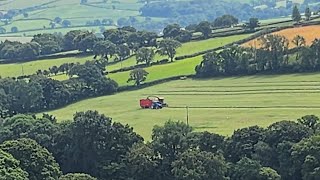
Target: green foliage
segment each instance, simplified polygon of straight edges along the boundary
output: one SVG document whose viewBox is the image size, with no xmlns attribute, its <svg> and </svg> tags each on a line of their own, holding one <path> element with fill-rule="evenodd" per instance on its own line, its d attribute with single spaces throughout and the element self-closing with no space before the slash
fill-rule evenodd
<svg viewBox="0 0 320 180">
<path fill-rule="evenodd" d="M 312 14 L 312 13 L 309 7 L 308 6 L 305 10 L 305 14 L 304 14 L 306 18 L 307 21 L 309 21 Z"/>
<path fill-rule="evenodd" d="M 45 33 L 47 34 L 38 34 L 33 37 L 32 42 L 36 42 L 37 43 L 41 46 L 40 47 L 41 54 L 45 55 L 49 54 L 53 54 L 61 51 L 62 49 L 63 40 L 64 40 L 62 36 L 51 34 Z"/>
<path fill-rule="evenodd" d="M 144 70 L 145 69 L 137 68 L 139 69 L 135 69 L 130 72 L 130 76 L 128 80 L 127 79 L 127 83 L 132 82 L 130 81 L 134 81 L 134 84 L 137 86 L 141 85 L 141 83 L 145 81 L 147 76 L 149 73 Z"/>
<path fill-rule="evenodd" d="M 168 56 L 171 60 L 172 62 L 176 54 L 176 49 L 180 47 L 181 47 L 181 43 L 175 40 L 167 39 L 165 39 L 161 41 L 160 40 L 158 53 L 162 56 Z"/>
<path fill-rule="evenodd" d="M 48 179 L 58 179 L 61 175 L 60 167 L 59 166 L 50 152 L 46 149 L 42 147 L 37 143 L 33 140 L 29 139 L 18 139 L 16 140 L 7 141 L 0 145 L 0 149 L 13 155 L 13 157 L 20 161 L 20 165 L 22 169 L 26 171 L 29 175 L 29 180 Z"/>
<path fill-rule="evenodd" d="M 189 141 L 189 134 L 191 136 L 192 128 L 184 123 L 180 122 L 167 121 L 163 127 L 157 126 L 154 127 L 152 133 L 152 146 L 154 150 L 161 157 L 162 161 L 160 168 L 163 174 L 163 178 L 172 178 L 173 175 L 171 171 L 171 163 L 182 153 L 188 149 Z"/>
<path fill-rule="evenodd" d="M 59 178 L 59 180 L 97 180 L 97 179 L 87 174 L 79 173 L 71 173 L 64 175 Z"/>
<path fill-rule="evenodd" d="M 196 136 L 192 138 L 191 142 L 195 144 L 193 145 L 197 147 L 202 151 L 203 151 L 215 153 L 222 153 L 225 149 L 226 144 L 225 137 L 221 135 L 207 132 L 206 130 L 205 132 L 193 133 L 194 136 Z"/>
<path fill-rule="evenodd" d="M 271 125 L 267 128 L 266 137 L 266 142 L 272 145 L 276 146 L 280 143 L 285 142 L 291 142 L 296 143 L 305 138 L 309 137 L 311 134 L 311 130 L 301 124 L 295 123 L 297 122 L 287 121 L 280 121 L 282 122 L 278 122 Z"/>
<path fill-rule="evenodd" d="M 320 167 L 319 164 L 320 158 L 319 160 L 320 137 L 318 136 L 312 136 L 312 137 L 304 139 L 300 142 L 294 145 L 293 148 L 292 155 L 294 163 L 295 162 L 294 166 L 295 170 L 297 173 L 302 175 L 302 179 L 307 180 L 314 180 L 318 178 L 319 176 L 319 171 Z"/>
<path fill-rule="evenodd" d="M 289 41 L 286 37 L 278 35 L 269 34 L 259 38 L 261 46 L 259 49 L 253 48 L 247 48 L 235 46 L 225 48 L 218 53 L 214 52 L 210 52 L 204 55 L 203 60 L 195 69 L 198 77 L 226 76 L 247 74 L 254 74 L 264 72 L 280 73 L 295 72 L 301 72 L 316 71 L 320 70 L 320 59 L 318 55 L 320 52 L 320 41 L 316 38 L 310 47 L 305 47 L 305 41 L 303 37 L 297 35 L 292 42 L 298 47 L 295 49 L 289 49 Z M 296 60 L 290 61 L 290 57 L 292 52 L 296 53 Z"/>
<path fill-rule="evenodd" d="M 91 32 L 86 31 L 82 32 L 77 36 L 76 36 L 74 40 L 73 39 L 76 48 L 81 51 L 84 52 L 88 51 L 89 50 L 93 50 L 93 48 L 97 40 L 97 37 Z"/>
<path fill-rule="evenodd" d="M 111 118 L 105 116 L 100 114 L 96 111 L 88 111 L 86 112 L 79 112 L 74 115 L 74 121 L 63 125 L 64 129 L 56 140 L 57 142 L 55 148 L 54 154 L 64 172 L 80 172 L 87 173 L 101 179 L 108 179 L 112 172 L 107 170 L 114 163 L 120 163 L 122 158 L 129 150 L 133 144 L 142 142 L 143 139 L 140 136 L 133 132 L 133 129 L 126 125 L 126 126 L 119 123 L 112 123 Z"/>
<path fill-rule="evenodd" d="M 76 49 L 76 45 L 75 44 L 74 39 L 82 33 L 82 31 L 80 30 L 74 30 L 70 31 L 64 35 L 64 39 L 63 46 L 64 50 L 71 50 Z"/>
<path fill-rule="evenodd" d="M 143 62 L 149 67 L 152 62 L 154 58 L 155 54 L 154 50 L 150 48 L 142 47 L 144 48 L 140 48 L 136 53 L 136 58 L 137 64 Z"/>
<path fill-rule="evenodd" d="M 229 14 L 225 15 L 224 15 L 215 19 L 213 23 L 214 26 L 219 27 L 229 27 L 233 25 L 238 24 L 239 20 L 235 17 L 231 15 L 227 15 Z"/>
<path fill-rule="evenodd" d="M 305 116 L 301 117 L 303 118 L 298 119 L 298 122 L 308 128 L 313 130 L 315 132 L 316 130 L 319 126 L 319 118 L 317 116 L 313 115 L 307 115 Z"/>
<path fill-rule="evenodd" d="M 111 56 L 115 54 L 116 52 L 116 45 L 109 41 L 99 41 L 95 42 L 95 43 L 93 47 L 93 52 L 95 55 L 95 57 L 99 55 L 103 58 L 106 58 L 108 61 L 108 56 Z"/>
<path fill-rule="evenodd" d="M 245 24 L 245 27 L 250 28 L 248 29 L 253 30 L 258 27 L 259 27 L 259 22 L 258 18 L 250 18 L 248 23 Z"/>
<path fill-rule="evenodd" d="M 186 150 L 187 142 L 188 135 L 192 132 L 192 128 L 184 123 L 183 122 L 179 122 L 167 121 L 164 125 L 163 127 L 157 126 L 156 125 L 153 129 L 152 138 L 152 144 L 154 149 L 161 154 L 162 157 L 167 158 L 173 159 L 179 154 Z"/>
<path fill-rule="evenodd" d="M 190 31 L 183 30 L 180 26 L 181 25 L 175 24 L 169 24 L 164 28 L 163 33 L 164 38 L 171 38 L 176 40 L 180 42 L 186 42 L 190 41 L 192 37 L 192 33 L 188 32 Z"/>
<path fill-rule="evenodd" d="M 19 167 L 19 161 L 14 158 L 13 156 L 8 153 L 7 153 L 0 149 L 0 180 L 28 180 L 28 173 L 23 170 Z"/>
<path fill-rule="evenodd" d="M 54 136 L 52 136 L 56 133 L 57 129 L 57 128 L 55 123 L 46 118 L 35 119 L 34 117 L 26 115 L 16 115 L 16 116 L 9 118 L 5 119 L 2 123 L 0 129 L 0 142 L 2 142 L 14 139 L 25 138 L 29 138 L 33 139 L 43 146 L 50 149 L 52 147 L 52 143 L 54 140 Z"/>
<path fill-rule="evenodd" d="M 241 158 L 246 157 L 250 158 L 251 156 L 254 151 L 254 146 L 260 141 L 264 140 L 265 136 L 265 129 L 262 128 L 257 126 L 251 126 L 253 127 L 244 128 L 236 130 L 231 137 L 227 142 L 227 145 L 225 153 L 227 154 L 226 158 L 232 162 L 236 162 L 240 160 Z"/>
<path fill-rule="evenodd" d="M 131 178 L 135 180 L 155 179 L 157 176 L 158 171 L 157 168 L 159 162 L 155 153 L 153 149 L 147 145 L 146 145 L 142 143 L 138 143 L 140 144 L 135 144 L 131 147 L 130 151 L 126 154 L 123 161 L 125 165 L 125 171 L 127 175 L 127 178 Z"/>
<path fill-rule="evenodd" d="M 245 180 L 254 180 L 259 179 L 261 166 L 259 162 L 254 160 L 252 160 L 246 157 L 245 157 L 241 159 L 231 168 L 231 177 L 232 179 Z"/>
<path fill-rule="evenodd" d="M 7 41 L 3 42 L 0 42 L 0 58 L 7 59 L 12 59 L 16 58 L 19 60 L 21 60 L 33 58 L 39 55 L 40 53 L 40 47 L 38 43 L 33 42 L 25 43 L 23 44 L 19 42 L 14 42 Z"/>
<path fill-rule="evenodd" d="M 102 72 L 105 67 L 105 63 L 102 61 L 94 61 L 92 62 L 87 62 L 83 65 L 73 65 L 69 67 L 63 67 L 64 70 L 71 68 L 67 73 L 71 76 L 78 76 L 78 78 L 71 78 L 70 80 L 62 82 L 45 77 L 40 74 L 49 75 L 50 73 L 48 70 L 36 72 L 40 75 L 29 76 L 29 82 L 24 79 L 19 79 L 15 80 L 10 78 L 0 79 L 0 87 L 2 98 L 0 102 L 1 106 L 1 117 L 10 117 L 18 113 L 36 112 L 37 111 L 51 108 L 60 107 L 74 101 L 88 97 L 112 93 L 116 91 L 118 86 L 116 82 L 106 77 Z M 56 67 L 54 72 L 57 72 Z M 58 67 L 62 70 L 62 67 Z"/>
<path fill-rule="evenodd" d="M 195 150 L 193 151 L 187 151 L 181 154 L 172 164 L 172 172 L 177 180 L 187 180 L 191 179 L 196 180 L 203 180 L 212 179 L 223 180 L 227 179 L 225 175 L 227 171 L 227 166 L 222 157 L 209 152 L 199 151 Z"/>
<path fill-rule="evenodd" d="M 199 23 L 196 28 L 196 31 L 201 32 L 205 39 L 207 39 L 211 33 L 212 32 L 211 28 L 212 30 L 211 24 L 207 21 L 203 21 Z"/>
<path fill-rule="evenodd" d="M 117 49 L 117 53 L 119 57 L 120 62 L 121 61 L 130 56 L 130 52 L 131 54 L 129 46 L 124 44 L 120 44 L 122 45 L 119 45 Z"/>
<path fill-rule="evenodd" d="M 259 174 L 260 178 L 258 179 L 265 180 L 281 180 L 281 176 L 273 169 L 269 167 L 264 167 L 260 168 Z"/>
<path fill-rule="evenodd" d="M 297 6 L 294 6 L 293 10 L 292 11 L 292 16 L 291 16 L 293 21 L 298 22 L 302 21 L 301 20 L 301 15 Z"/>
</svg>

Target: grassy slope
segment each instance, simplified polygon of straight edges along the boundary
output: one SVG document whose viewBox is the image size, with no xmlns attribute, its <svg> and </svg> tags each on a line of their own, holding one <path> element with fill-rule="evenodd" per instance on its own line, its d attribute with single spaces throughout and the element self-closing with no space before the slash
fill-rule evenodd
<svg viewBox="0 0 320 180">
<path fill-rule="evenodd" d="M 201 131 L 205 130 L 226 135 L 230 135 L 235 129 L 248 126 L 255 125 L 267 126 L 271 123 L 281 120 L 294 120 L 306 114 L 314 114 L 319 115 L 320 102 L 318 101 L 320 84 L 319 82 L 320 74 L 291 74 L 293 75 L 235 77 L 219 79 L 174 81 L 167 83 L 140 90 L 120 93 L 115 95 L 96 98 L 86 100 L 73 104 L 61 109 L 49 112 L 51 114 L 57 116 L 59 120 L 71 119 L 74 113 L 91 109 L 98 111 L 112 117 L 116 121 L 130 124 L 136 131 L 147 139 L 150 139 L 152 127 L 157 124 L 160 125 L 169 119 L 184 121 L 186 116 L 185 106 L 196 107 L 190 109 L 190 125 Z M 159 110 L 143 110 L 139 108 L 139 99 L 149 95 L 159 95 L 163 96 L 171 108 Z M 200 108 L 202 107 L 216 107 L 214 108 Z"/>
<path fill-rule="evenodd" d="M 100 6 L 103 8 L 89 6 L 85 5 L 80 5 L 80 0 L 58 0 L 45 6 L 47 8 L 34 11 L 28 13 L 30 17 L 25 18 L 21 15 L 14 17 L 13 23 L 9 25 L 3 26 L 9 33 L 12 26 L 16 26 L 20 30 L 27 30 L 42 29 L 44 26 L 49 27 L 50 19 L 54 19 L 56 17 L 60 17 L 64 19 L 70 20 L 73 26 L 85 25 L 87 21 L 92 21 L 96 19 L 101 20 L 105 18 L 112 18 L 116 23 L 116 20 L 122 17 L 134 16 L 139 18 L 137 19 L 141 19 L 139 15 L 139 8 L 144 4 L 139 3 L 135 0 L 119 0 L 120 3 L 115 3 L 115 4 L 110 1 L 106 4 L 102 4 L 98 1 L 90 0 L 91 5 Z M 34 3 L 27 2 L 24 0 L 12 0 L 11 3 L 1 7 L 1 9 L 7 9 L 22 8 L 34 6 L 49 2 L 51 1 L 47 0 L 35 0 Z M 57 29 L 51 30 L 51 29 L 26 32 L 25 35 L 33 35 L 39 33 L 47 33 L 60 32 L 64 33 L 72 29 L 67 28 L 65 29 Z M 81 28 L 83 29 L 99 31 L 98 27 L 89 27 Z M 21 35 L 24 33 L 15 33 L 9 35 Z M 112 5 L 116 5 L 116 9 L 112 10 Z M 43 20 L 43 18 L 47 18 L 49 20 Z M 1 22 L 0 25 L 4 25 Z M 57 27 L 61 27 L 58 24 Z"/>
<path fill-rule="evenodd" d="M 191 54 L 202 51 L 206 50 L 225 45 L 226 44 L 245 37 L 248 37 L 248 35 L 242 35 L 238 36 L 233 36 L 221 38 L 215 38 L 199 41 L 190 42 L 184 43 L 182 47 L 177 50 L 177 56 Z M 109 71 L 117 69 L 121 69 L 119 68 L 124 67 L 132 66 L 136 64 L 136 60 L 135 57 L 133 57 L 121 63 L 119 63 L 109 66 L 108 69 Z M 155 60 L 155 61 L 167 58 L 162 56 L 156 55 Z"/>
<path fill-rule="evenodd" d="M 13 77 L 22 75 L 22 67 L 23 69 L 24 75 L 28 75 L 33 74 L 39 69 L 44 70 L 55 65 L 59 66 L 64 63 L 74 63 L 78 62 L 83 63 L 87 60 L 90 60 L 91 57 L 83 56 L 85 57 L 80 56 L 78 57 L 66 58 L 52 59 L 44 60 L 34 61 L 23 63 L 3 64 L 0 65 L 0 76 L 5 77 Z"/>
<path fill-rule="evenodd" d="M 2 10 L 19 9 L 27 7 L 30 7 L 43 4 L 43 3 L 47 3 L 53 0 L 34 0 L 30 1 L 26 0 L 3 0 L 5 1 L 0 1 L 0 4 L 5 4 L 1 6 L 1 10 Z"/>
<path fill-rule="evenodd" d="M 78 62 L 83 63 L 87 60 L 91 60 L 93 56 L 86 56 L 84 57 L 76 57 L 53 59 L 43 60 L 24 63 L 4 64 L 0 64 L 0 76 L 4 77 L 13 76 L 18 76 L 22 75 L 22 65 L 24 70 L 24 74 L 31 74 L 35 73 L 39 69 L 44 70 L 55 65 L 58 66 L 64 63 Z M 185 43 L 178 51 L 178 55 L 183 55 L 205 50 L 210 48 L 214 48 L 248 36 L 249 35 L 242 35 L 238 36 L 233 36 L 222 38 L 218 38 L 201 41 Z M 193 59 L 189 59 L 185 62 L 181 61 L 171 64 L 164 65 L 159 67 L 167 66 L 171 67 L 172 65 L 176 66 L 180 66 L 182 63 L 181 69 L 184 70 L 180 72 L 184 74 L 184 71 L 189 72 L 186 74 L 190 74 L 190 69 L 194 69 L 195 65 L 199 63 L 199 57 L 197 61 L 193 61 Z M 123 83 L 128 78 L 128 71 L 123 73 L 119 73 L 114 79 L 120 79 L 119 83 Z M 135 57 L 132 57 L 122 63 L 122 67 L 132 66 L 136 64 Z M 108 67 L 108 70 L 112 70 L 121 68 L 121 62 L 116 64 Z M 61 75 L 54 78 L 62 81 L 67 78 L 67 76 Z M 167 75 L 164 77 L 167 77 L 171 75 L 175 75 L 175 72 L 166 71 Z M 162 69 L 158 67 L 149 67 L 157 70 L 155 71 L 162 71 Z M 192 68 L 184 69 L 185 65 Z M 158 55 L 157 59 L 162 59 L 165 57 L 159 57 Z M 150 74 L 150 77 L 157 74 Z M 158 77 L 163 77 L 162 75 Z M 191 64 L 188 63 L 191 62 Z"/>
<path fill-rule="evenodd" d="M 197 56 L 197 57 L 185 59 L 186 60 L 176 61 L 172 63 L 161 65 L 149 67 L 144 69 L 151 74 L 147 77 L 147 81 L 151 81 L 179 75 L 185 75 L 194 74 L 195 66 L 199 64 L 202 60 L 202 56 Z M 219 47 L 224 45 L 244 38 L 250 35 L 235 35 L 237 36 L 232 36 L 220 38 L 216 38 L 208 40 L 188 43 L 184 44 L 183 47 L 178 50 L 178 55 L 186 54 L 190 54 L 208 49 Z M 121 85 L 125 85 L 127 80 L 129 76 L 129 71 L 123 72 L 114 74 L 110 74 L 110 78 L 115 80 Z M 133 61 L 134 63 L 134 58 Z"/>
</svg>

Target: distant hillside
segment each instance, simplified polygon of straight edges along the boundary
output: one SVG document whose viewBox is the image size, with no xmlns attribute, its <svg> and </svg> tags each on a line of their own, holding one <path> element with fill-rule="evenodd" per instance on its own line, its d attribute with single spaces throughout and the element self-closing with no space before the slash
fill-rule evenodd
<svg viewBox="0 0 320 180">
<path fill-rule="evenodd" d="M 34 0 L 30 1 L 24 0 L 0 0 L 0 34 L 8 34 L 16 36 L 31 36 L 38 33 L 49 33 L 60 32 L 64 33 L 73 29 L 86 29 L 92 31 L 99 32 L 115 26 L 132 26 L 138 29 L 142 29 L 159 33 L 168 24 L 177 23 L 183 26 L 198 23 L 205 20 L 212 22 L 214 19 L 225 14 L 231 14 L 237 17 L 241 21 L 246 21 L 252 17 L 256 17 L 260 19 L 266 19 L 283 17 L 291 15 L 292 4 L 283 1 L 269 0 L 266 1 L 258 0 L 253 1 L 249 0 L 238 0 L 230 2 L 232 0 L 204 0 L 200 1 L 192 0 L 147 0 L 149 1 L 141 0 Z M 308 3 L 314 3 L 314 0 L 294 0 L 293 2 L 303 3 L 300 8 L 302 13 Z M 287 8 L 276 8 L 278 3 L 284 2 Z M 320 4 L 312 4 L 311 9 L 315 10 L 320 8 Z M 259 6 L 267 8 L 262 9 Z"/>
</svg>

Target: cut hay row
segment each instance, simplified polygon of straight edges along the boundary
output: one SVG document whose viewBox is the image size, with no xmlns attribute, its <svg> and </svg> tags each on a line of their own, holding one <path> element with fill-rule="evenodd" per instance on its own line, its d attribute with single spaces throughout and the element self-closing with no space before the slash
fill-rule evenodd
<svg viewBox="0 0 320 180">
<path fill-rule="evenodd" d="M 146 140 L 150 140 L 151 131 L 154 125 L 159 125 L 170 119 L 175 120 L 185 121 L 186 117 L 186 106 L 193 107 L 189 109 L 189 124 L 202 131 L 208 131 L 225 135 L 230 135 L 235 129 L 255 125 L 267 126 L 274 122 L 281 120 L 294 120 L 304 115 L 309 114 L 320 115 L 320 91 L 314 90 L 320 82 L 320 73 L 312 74 L 298 74 L 282 75 L 252 76 L 221 78 L 202 80 L 179 80 L 157 85 L 139 90 L 122 92 L 114 95 L 88 99 L 48 113 L 54 115 L 60 120 L 71 119 L 74 112 L 83 111 L 93 109 L 112 117 L 116 122 L 126 123 L 134 127 L 135 131 L 142 135 Z M 150 95 L 156 95 L 163 96 L 170 107 L 161 110 L 141 109 L 139 105 L 139 100 Z M 270 91 L 263 91 L 235 93 L 210 93 L 172 93 L 178 90 L 183 91 L 183 87 L 189 87 L 191 86 L 195 89 L 210 91 L 221 90 L 230 90 L 237 91 L 255 89 L 270 89 Z M 288 89 L 279 91 L 271 90 L 272 86 L 276 89 Z M 281 86 L 283 81 L 288 87 Z M 290 89 L 308 89 L 306 90 L 292 90 Z M 184 90 L 186 91 L 193 90 L 189 88 Z M 165 91 L 169 93 L 159 93 Z M 260 85 L 266 85 L 264 88 Z"/>
</svg>

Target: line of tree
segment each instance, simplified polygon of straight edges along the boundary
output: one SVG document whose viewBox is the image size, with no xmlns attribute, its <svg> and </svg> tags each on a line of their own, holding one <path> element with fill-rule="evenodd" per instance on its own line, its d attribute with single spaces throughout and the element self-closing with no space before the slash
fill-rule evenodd
<svg viewBox="0 0 320 180">
<path fill-rule="evenodd" d="M 147 46 L 156 46 L 156 42 L 157 34 L 150 32 L 142 31 L 138 31 L 134 28 L 130 27 L 124 27 L 116 29 L 107 30 L 103 33 L 106 38 L 98 38 L 94 33 L 87 31 L 78 30 L 74 30 L 69 32 L 65 35 L 57 34 L 58 33 L 52 34 L 47 33 L 35 35 L 30 43 L 12 42 L 7 40 L 3 42 L 0 42 L 0 59 L 31 59 L 36 57 L 40 55 L 47 55 L 56 53 L 64 51 L 77 50 L 84 52 L 90 51 L 94 51 L 95 55 L 102 55 L 101 48 L 106 50 L 107 46 L 111 46 L 110 54 L 111 56 L 117 54 L 118 58 L 121 59 L 125 58 L 130 55 L 130 51 L 135 51 L 139 48 Z M 100 42 L 105 41 L 107 42 Z"/>
<path fill-rule="evenodd" d="M 104 30 L 103 35 L 105 37 L 98 37 L 95 33 L 82 30 L 73 30 L 64 35 L 60 33 L 52 33 L 54 34 L 47 33 L 34 35 L 33 39 L 27 43 L 23 43 L 15 41 L 13 42 L 7 40 L 3 42 L 0 42 L 0 59 L 28 60 L 33 59 L 41 55 L 48 55 L 66 51 L 77 50 L 84 52 L 94 52 L 95 57 L 100 56 L 108 60 L 109 57 L 116 56 L 115 60 L 122 60 L 134 53 L 140 48 L 145 47 L 158 47 L 157 40 L 158 36 L 155 32 L 138 31 L 133 27 L 125 26 L 120 28 L 114 29 Z M 165 27 L 163 31 L 165 39 L 172 39 L 181 42 L 187 42 L 191 41 L 194 32 L 201 32 L 205 38 L 209 38 L 213 28 L 221 26 L 228 27 L 234 24 L 238 23 L 238 19 L 230 15 L 225 15 L 218 18 L 212 23 L 205 21 L 201 22 L 197 25 L 191 25 L 185 29 L 176 24 L 171 24 Z M 61 20 L 57 17 L 55 21 L 59 22 Z"/>
<path fill-rule="evenodd" d="M 310 46 L 306 46 L 306 40 L 301 36 L 297 35 L 292 41 L 296 48 L 289 50 L 289 41 L 286 37 L 278 35 L 270 34 L 259 38 L 259 42 L 260 48 L 255 48 L 253 47 L 249 48 L 237 46 L 226 48 L 220 52 L 211 52 L 204 55 L 203 60 L 195 69 L 198 77 L 226 76 L 235 75 L 244 75 L 260 73 L 277 73 L 300 72 L 311 72 L 320 70 L 320 39 L 315 39 Z"/>
<path fill-rule="evenodd" d="M 88 61 L 84 64 L 75 64 L 67 71 L 70 78 L 65 81 L 54 80 L 43 75 L 43 72 L 38 72 L 39 75 L 33 75 L 28 78 L 21 79 L 9 78 L 0 79 L 0 117 L 9 117 L 21 113 L 27 113 L 43 111 L 64 106 L 73 102 L 86 98 L 110 94 L 116 92 L 118 85 L 116 82 L 106 77 L 103 72 L 105 67 L 98 61 Z"/>
<path fill-rule="evenodd" d="M 146 143 L 130 126 L 114 122 L 108 117 L 95 111 L 77 112 L 73 117 L 73 120 L 58 123 L 56 118 L 47 114 L 37 118 L 31 115 L 19 115 L 1 120 L 0 128 L 0 158 L 1 162 L 0 167 L 1 174 L 4 179 L 50 179 L 83 179 L 87 180 L 104 179 L 123 180 L 127 179 L 138 180 L 188 180 L 192 179 L 203 180 L 212 179 L 223 180 L 227 179 L 234 180 L 254 180 L 258 179 L 287 180 L 310 180 L 319 178 L 320 144 L 320 133 L 319 117 L 312 115 L 307 115 L 295 121 L 283 121 L 272 124 L 266 128 L 255 126 L 248 127 L 236 130 L 229 138 L 214 133 L 204 132 L 195 132 L 192 127 L 181 122 L 168 121 L 162 126 L 155 126 L 152 131 L 152 140 Z"/>
</svg>

